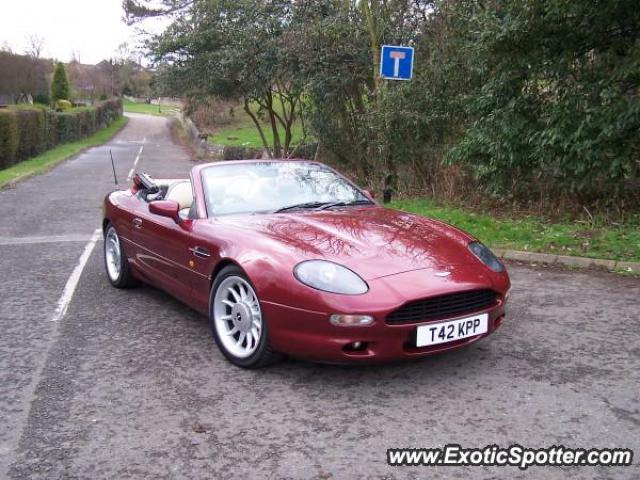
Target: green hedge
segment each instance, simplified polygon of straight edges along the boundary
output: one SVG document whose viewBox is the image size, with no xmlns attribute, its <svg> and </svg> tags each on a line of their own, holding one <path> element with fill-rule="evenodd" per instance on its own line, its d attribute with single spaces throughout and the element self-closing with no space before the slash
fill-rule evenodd
<svg viewBox="0 0 640 480">
<path fill-rule="evenodd" d="M 85 107 L 63 112 L 58 112 L 38 106 L 16 107 L 0 109 L 0 169 L 7 168 L 15 164 L 39 154 L 60 144 L 78 140 L 89 136 L 98 130 L 107 126 L 122 115 L 122 103 L 120 99 L 113 99 L 98 103 L 93 107 Z"/>
<path fill-rule="evenodd" d="M 15 163 L 19 146 L 18 125 L 18 121 L 17 116 L 11 110 L 0 110 L 0 169 L 5 168 Z"/>
<path fill-rule="evenodd" d="M 47 130 L 46 132 L 47 120 L 46 109 L 42 108 L 34 108 L 32 109 L 22 109 L 16 111 L 18 134 L 18 146 L 16 154 L 16 161 L 18 161 L 35 156 L 47 149 Z"/>
</svg>

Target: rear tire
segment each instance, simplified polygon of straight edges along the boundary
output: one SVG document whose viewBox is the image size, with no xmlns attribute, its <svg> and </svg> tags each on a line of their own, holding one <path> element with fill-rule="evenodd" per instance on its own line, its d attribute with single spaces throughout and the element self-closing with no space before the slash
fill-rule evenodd
<svg viewBox="0 0 640 480">
<path fill-rule="evenodd" d="M 129 267 L 129 263 L 119 237 L 113 225 L 109 224 L 105 227 L 104 242 L 104 259 L 107 276 L 112 286 L 123 289 L 133 287 L 138 285 L 138 280 L 134 278 Z"/>
<path fill-rule="evenodd" d="M 210 293 L 209 316 L 212 333 L 217 345 L 225 357 L 233 364 L 243 368 L 252 369 L 264 367 L 278 361 L 283 357 L 272 350 L 269 340 L 267 321 L 262 312 L 259 299 L 253 287 L 248 278 L 238 266 L 227 266 L 220 271 L 215 280 Z"/>
</svg>

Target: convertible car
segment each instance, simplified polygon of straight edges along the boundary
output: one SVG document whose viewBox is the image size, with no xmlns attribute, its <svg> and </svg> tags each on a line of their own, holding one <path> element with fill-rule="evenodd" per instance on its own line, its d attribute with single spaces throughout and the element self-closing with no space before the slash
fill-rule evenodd
<svg viewBox="0 0 640 480">
<path fill-rule="evenodd" d="M 215 341 L 226 358 L 236 365 L 250 369 L 266 365 L 285 354 L 311 360 L 335 363 L 376 362 L 413 358 L 466 346 L 494 332 L 503 322 L 510 281 L 504 266 L 489 249 L 470 235 L 447 224 L 378 205 L 368 191 L 362 190 L 327 165 L 301 160 L 254 160 L 199 164 L 191 170 L 190 179 L 154 179 L 143 173 L 135 175 L 131 188 L 110 193 L 104 200 L 104 260 L 109 281 L 117 288 L 131 287 L 140 281 L 159 287 L 208 317 Z"/>
</svg>

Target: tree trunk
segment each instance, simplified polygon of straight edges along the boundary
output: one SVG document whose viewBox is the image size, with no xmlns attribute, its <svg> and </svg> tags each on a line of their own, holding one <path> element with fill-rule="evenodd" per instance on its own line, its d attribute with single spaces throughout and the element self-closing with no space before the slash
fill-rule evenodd
<svg viewBox="0 0 640 480">
<path fill-rule="evenodd" d="M 249 106 L 249 101 L 245 97 L 244 102 L 244 110 L 250 117 L 254 123 L 258 131 L 264 146 L 269 158 L 274 158 L 270 147 L 265 136 L 262 128 L 259 121 L 255 115 L 251 110 Z"/>
<path fill-rule="evenodd" d="M 282 148 L 281 144 L 276 116 L 274 112 L 273 97 L 271 92 L 268 92 L 265 96 L 266 103 L 273 136 L 273 150 L 274 158 L 282 158 Z"/>
<path fill-rule="evenodd" d="M 367 22 L 367 28 L 370 40 L 370 49 L 373 61 L 373 79 L 376 92 L 377 91 L 380 83 L 379 71 L 380 67 L 380 47 L 381 35 L 379 22 L 380 10 L 380 0 L 365 0 L 362 3 L 362 9 Z"/>
</svg>

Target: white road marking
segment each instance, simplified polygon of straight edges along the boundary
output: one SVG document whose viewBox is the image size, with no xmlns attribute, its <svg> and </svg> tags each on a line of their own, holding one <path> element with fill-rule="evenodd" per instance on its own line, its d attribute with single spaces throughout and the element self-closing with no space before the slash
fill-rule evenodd
<svg viewBox="0 0 640 480">
<path fill-rule="evenodd" d="M 72 272 L 66 283 L 64 290 L 58 302 L 57 307 L 51 320 L 51 321 L 56 322 L 62 319 L 66 313 L 76 289 L 83 270 L 85 267 L 98 239 L 102 233 L 100 229 L 96 229 L 93 234 L 90 240 L 86 245 L 83 252 L 80 257 L 78 263 Z"/>
<path fill-rule="evenodd" d="M 68 234 L 66 235 L 40 236 L 16 237 L 10 237 L 0 236 L 0 246 L 11 245 L 40 244 L 47 243 L 83 242 L 88 242 L 93 236 L 84 234 Z"/>
<path fill-rule="evenodd" d="M 146 136 L 143 140 L 142 144 L 135 159 L 132 167 L 129 173 L 127 178 L 127 182 L 130 182 L 134 174 L 135 169 L 142 153 L 144 148 L 144 144 L 146 141 Z"/>
</svg>

